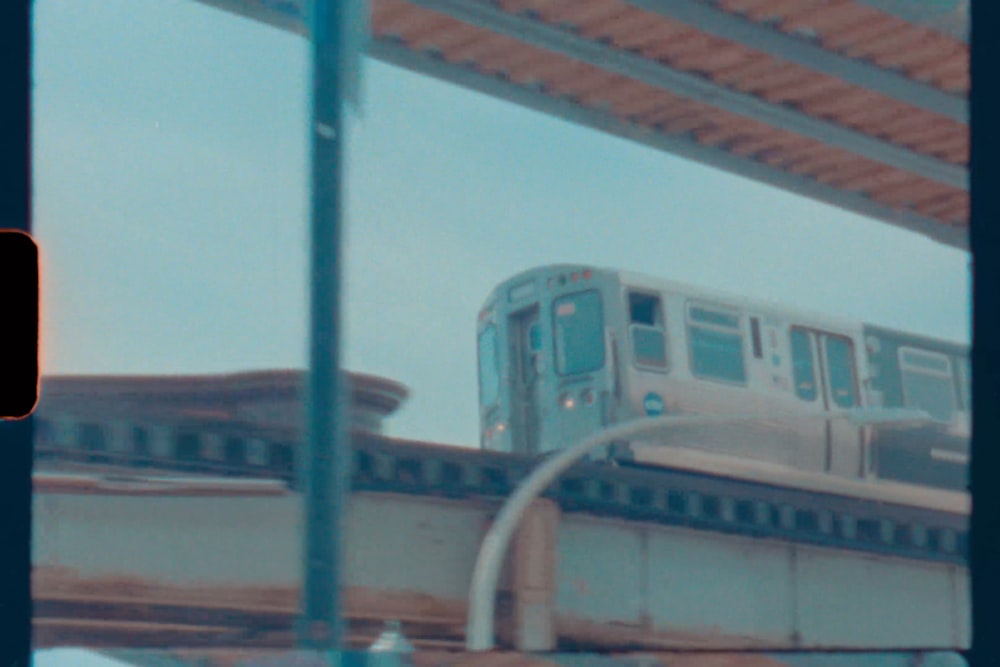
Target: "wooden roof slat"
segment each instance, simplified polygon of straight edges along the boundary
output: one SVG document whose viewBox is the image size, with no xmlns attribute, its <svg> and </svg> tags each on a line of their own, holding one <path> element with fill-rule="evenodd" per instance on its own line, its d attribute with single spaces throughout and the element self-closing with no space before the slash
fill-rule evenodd
<svg viewBox="0 0 1000 667">
<path fill-rule="evenodd" d="M 799 105 L 810 114 L 829 118 L 838 119 L 843 115 L 870 108 L 873 104 L 877 105 L 879 98 L 863 90 L 851 89 L 851 90 L 819 96 L 804 101 Z"/>
<path fill-rule="evenodd" d="M 616 95 L 625 90 L 629 90 L 632 81 L 624 77 L 617 76 L 598 85 L 592 86 L 587 90 L 580 91 L 576 95 L 582 104 L 592 105 L 605 103 L 614 108 L 614 102 Z"/>
<path fill-rule="evenodd" d="M 704 53 L 711 44 L 712 37 L 683 25 L 683 30 L 673 32 L 668 39 L 661 39 L 654 43 L 647 46 L 643 51 L 643 55 L 659 60 L 668 60 L 674 57 L 695 53 Z"/>
<path fill-rule="evenodd" d="M 574 3 L 567 4 L 562 11 L 557 13 L 561 21 L 568 23 L 576 27 L 582 32 L 597 22 L 611 19 L 628 11 L 628 6 L 619 0 L 579 0 Z"/>
<path fill-rule="evenodd" d="M 434 33 L 433 36 L 429 35 L 422 39 L 416 41 L 425 48 L 435 48 L 443 53 L 449 50 L 469 45 L 471 42 L 480 40 L 482 37 L 482 32 L 468 25 L 456 22 L 458 25 L 453 29 Z"/>
<path fill-rule="evenodd" d="M 880 135 L 882 130 L 886 125 L 886 117 L 893 112 L 889 105 L 867 104 L 846 112 L 836 114 L 837 122 L 847 126 L 862 129 L 871 135 Z M 934 117 L 915 109 L 913 114 L 923 116 L 929 124 Z"/>
<path fill-rule="evenodd" d="M 744 134 L 733 141 L 729 148 L 730 152 L 742 156 L 750 156 L 755 154 L 768 148 L 781 148 L 782 145 L 780 141 L 781 135 L 777 133 L 761 132 L 762 133 Z"/>
<path fill-rule="evenodd" d="M 914 66 L 909 69 L 910 74 L 915 77 L 928 76 L 933 76 L 936 71 L 945 68 L 968 69 L 969 65 L 969 51 L 953 44 L 949 49 L 941 51 L 934 60 L 929 62 L 923 66 Z"/>
<path fill-rule="evenodd" d="M 669 22 L 643 11 L 634 9 L 593 29 L 588 33 L 597 38 L 606 38 L 623 44 L 628 42 L 630 38 L 662 35 L 664 30 L 669 28 Z"/>
<path fill-rule="evenodd" d="M 771 0 L 720 0 L 720 5 L 728 11 L 735 13 L 744 14 L 755 7 L 770 1 Z"/>
<path fill-rule="evenodd" d="M 835 186 L 853 190 L 871 191 L 880 188 L 890 187 L 903 183 L 912 177 L 904 172 L 882 167 L 875 173 L 870 172 L 846 177 L 830 182 Z"/>
<path fill-rule="evenodd" d="M 870 17 L 873 12 L 870 8 L 864 7 L 849 0 L 834 4 L 818 5 L 800 12 L 794 12 L 781 24 L 781 29 L 787 32 L 792 32 L 805 27 L 813 29 L 820 35 L 851 25 L 856 25 Z"/>
<path fill-rule="evenodd" d="M 961 149 L 963 144 L 961 137 L 949 136 L 951 137 L 944 137 L 935 141 L 931 141 L 921 144 L 920 148 L 921 152 L 936 155 L 946 154 Z"/>
<path fill-rule="evenodd" d="M 826 169 L 830 169 L 856 158 L 848 154 L 838 151 L 834 152 L 824 151 L 817 153 L 811 157 L 799 158 L 794 158 L 784 165 L 785 170 L 795 174 L 812 176 L 817 173 Z"/>
<path fill-rule="evenodd" d="M 898 19 L 877 13 L 860 25 L 839 31 L 832 31 L 824 35 L 821 39 L 822 44 L 828 49 L 843 52 L 858 44 L 862 44 L 869 40 L 878 40 L 889 37 L 899 32 L 906 32 L 909 28 L 908 24 Z"/>
<path fill-rule="evenodd" d="M 740 133 L 740 129 L 732 124 L 722 122 L 700 130 L 695 133 L 696 140 L 704 145 L 715 146 L 725 143 L 738 137 Z"/>
<path fill-rule="evenodd" d="M 929 189 L 925 192 L 918 195 L 911 200 L 910 207 L 916 209 L 920 209 L 936 203 L 954 194 L 958 194 L 952 189 L 940 188 L 942 189 Z"/>
<path fill-rule="evenodd" d="M 436 48 L 440 50 L 439 44 L 443 41 L 447 43 L 448 38 L 459 39 L 467 39 L 475 36 L 471 28 L 447 17 L 442 17 L 439 21 L 414 29 L 405 31 L 404 38 L 407 43 L 418 49 Z"/>
<path fill-rule="evenodd" d="M 641 54 L 648 58 L 668 63 L 674 55 L 681 55 L 694 52 L 705 52 L 705 36 L 686 26 L 682 26 L 682 30 L 673 30 L 669 37 L 650 42 L 641 49 Z"/>
<path fill-rule="evenodd" d="M 942 197 L 937 202 L 928 202 L 918 207 L 918 210 L 925 215 L 935 217 L 948 214 L 949 212 L 962 207 L 967 200 L 967 197 L 962 197 L 958 193 Z"/>
<path fill-rule="evenodd" d="M 892 141 L 906 145 L 920 142 L 930 137 L 936 138 L 942 134 L 954 134 L 960 137 L 966 136 L 967 132 L 959 125 L 943 119 L 928 120 L 925 116 L 912 113 L 904 117 L 897 117 L 884 124 L 883 131 Z"/>
<path fill-rule="evenodd" d="M 673 65 L 681 69 L 703 73 L 711 78 L 719 71 L 734 67 L 745 61 L 747 54 L 745 49 L 734 46 L 723 46 L 705 53 L 678 56 L 673 59 Z"/>
<path fill-rule="evenodd" d="M 512 73 L 522 71 L 521 67 L 526 64 L 536 63 L 545 56 L 532 50 L 524 49 L 519 51 L 502 51 L 491 55 L 486 59 L 491 67 L 504 74 L 513 80 Z M 518 81 L 525 82 L 522 80 L 518 79 Z"/>
<path fill-rule="evenodd" d="M 624 116 L 637 119 L 669 102 L 672 98 L 663 93 L 650 94 L 647 87 L 630 80 L 630 86 L 618 91 L 615 96 L 613 103 L 616 112 Z"/>
<path fill-rule="evenodd" d="M 616 75 L 592 67 L 578 62 L 577 66 L 557 76 L 555 75 L 549 77 L 547 84 L 550 91 L 554 94 L 575 97 L 590 92 L 603 85 L 615 79 Z"/>
<path fill-rule="evenodd" d="M 884 67 L 889 66 L 895 61 L 908 62 L 921 59 L 939 58 L 943 54 L 950 53 L 954 47 L 943 39 L 935 39 L 934 31 L 923 29 L 918 29 L 911 32 L 911 39 L 888 40 L 883 43 L 876 42 L 864 49 L 864 57 Z"/>
<path fill-rule="evenodd" d="M 913 68 L 911 71 L 913 76 L 919 78 L 927 78 L 932 80 L 939 79 L 943 76 L 955 75 L 969 69 L 968 55 L 964 53 L 955 53 L 947 57 L 942 59 L 935 63 L 919 68 Z"/>
<path fill-rule="evenodd" d="M 769 0 L 769 1 L 758 4 L 745 10 L 746 15 L 756 21 L 774 20 L 777 19 L 783 20 L 806 9 L 810 9 L 815 7 L 820 4 L 824 0 Z"/>
<path fill-rule="evenodd" d="M 648 115 L 647 121 L 655 125 L 663 124 L 676 119 L 697 116 L 702 118 L 706 116 L 706 111 L 703 107 L 679 98 L 673 103 L 665 105 L 659 110 Z"/>
<path fill-rule="evenodd" d="M 773 68 L 754 77 L 749 77 L 737 81 L 732 84 L 735 88 L 742 90 L 763 91 L 772 88 L 790 85 L 797 83 L 805 84 L 811 80 L 810 74 L 800 68 L 791 66 L 783 66 L 779 63 L 774 63 Z"/>
<path fill-rule="evenodd" d="M 761 152 L 755 156 L 755 161 L 775 168 L 784 169 L 784 165 L 787 160 L 785 151 L 779 148 L 780 149 L 766 150 Z"/>
<path fill-rule="evenodd" d="M 967 143 L 963 143 L 962 145 L 950 150 L 944 152 L 943 154 L 948 161 L 956 164 L 967 165 L 970 159 L 970 151 Z"/>
<path fill-rule="evenodd" d="M 508 11 L 518 13 L 529 11 L 536 13 L 543 21 L 557 23 L 561 21 L 559 17 L 564 16 L 565 12 L 569 11 L 578 4 L 578 0 L 505 0 L 500 4 Z"/>
<path fill-rule="evenodd" d="M 370 19 L 373 26 L 377 26 L 379 23 L 391 18 L 395 14 L 402 11 L 408 11 L 412 9 L 412 6 L 408 4 L 403 0 L 379 0 L 376 2 L 372 3 Z"/>
<path fill-rule="evenodd" d="M 511 79 L 526 83 L 534 81 L 547 83 L 552 77 L 559 76 L 572 70 L 577 63 L 565 57 L 552 54 L 545 54 L 537 58 L 509 67 L 508 74 Z"/>
<path fill-rule="evenodd" d="M 765 56 L 759 56 L 738 65 L 715 72 L 712 76 L 713 80 L 724 85 L 731 85 L 738 81 L 751 79 L 755 76 L 762 73 L 766 73 L 774 70 L 776 66 L 775 62 L 771 59 Z"/>
<path fill-rule="evenodd" d="M 648 28 L 644 29 L 637 29 L 627 34 L 615 34 L 612 38 L 615 44 L 622 48 L 637 52 L 645 57 L 655 58 L 654 54 L 667 43 L 689 32 L 690 28 L 679 23 L 663 20 L 658 21 L 654 18 L 650 20 Z"/>
<path fill-rule="evenodd" d="M 953 192 L 949 189 L 938 187 L 933 183 L 916 176 L 909 184 L 902 184 L 897 186 L 875 190 L 870 196 L 893 206 L 900 206 L 908 208 L 913 208 L 914 203 L 919 200 L 923 200 L 929 197 L 939 196 L 944 193 Z"/>
<path fill-rule="evenodd" d="M 669 120 L 662 123 L 664 131 L 671 134 L 677 134 L 696 131 L 703 128 L 711 127 L 712 121 L 703 114 L 691 114 L 691 115 Z"/>
<path fill-rule="evenodd" d="M 870 59 L 876 56 L 899 51 L 907 51 L 915 45 L 923 41 L 927 35 L 927 31 L 907 25 L 905 27 L 898 29 L 875 40 L 863 40 L 844 49 L 844 53 L 850 57 Z"/>
<path fill-rule="evenodd" d="M 854 176 L 861 174 L 868 165 L 850 156 L 830 156 L 824 159 L 819 159 L 786 167 L 788 171 L 809 177 L 815 181 L 820 182 L 820 176 L 829 179 Z"/>
<path fill-rule="evenodd" d="M 475 32 L 482 32 L 482 37 L 442 51 L 444 58 L 451 62 L 459 63 L 472 62 L 492 52 L 509 47 L 511 41 L 506 37 L 478 30 Z"/>
<path fill-rule="evenodd" d="M 880 56 L 874 58 L 875 63 L 882 67 L 887 69 L 898 68 L 907 72 L 911 69 L 925 67 L 930 64 L 936 62 L 940 59 L 940 53 L 938 49 L 926 48 L 921 49 L 900 50 L 893 53 Z"/>
<path fill-rule="evenodd" d="M 866 165 L 859 165 L 842 163 L 833 167 L 819 171 L 812 176 L 818 182 L 830 185 L 834 185 L 848 191 L 859 190 L 864 190 L 864 180 L 877 175 L 882 169 L 880 165 L 870 163 Z M 856 185 L 848 186 L 842 184 L 846 182 L 854 183 Z"/>
<path fill-rule="evenodd" d="M 756 161 L 765 163 L 789 174 L 802 177 L 808 177 L 808 174 L 794 171 L 793 167 L 797 164 L 803 162 L 813 147 L 807 139 L 800 142 L 792 143 L 776 142 L 773 147 L 757 152 L 754 157 Z"/>
<path fill-rule="evenodd" d="M 735 140 L 729 148 L 729 152 L 738 155 L 746 157 L 759 152 L 772 145 L 773 141 L 769 133 L 763 133 L 761 134 L 747 134 Z"/>
<path fill-rule="evenodd" d="M 380 21 L 378 27 L 383 34 L 400 35 L 406 32 L 421 29 L 433 24 L 446 17 L 438 13 L 421 11 L 411 5 L 408 10 L 395 12 L 390 17 Z"/>
<path fill-rule="evenodd" d="M 773 101 L 780 101 L 798 105 L 808 100 L 827 95 L 850 94 L 851 88 L 839 80 L 827 77 L 816 77 L 812 81 L 801 84 L 792 84 L 782 87 L 774 87 L 766 93 L 766 98 Z"/>
</svg>

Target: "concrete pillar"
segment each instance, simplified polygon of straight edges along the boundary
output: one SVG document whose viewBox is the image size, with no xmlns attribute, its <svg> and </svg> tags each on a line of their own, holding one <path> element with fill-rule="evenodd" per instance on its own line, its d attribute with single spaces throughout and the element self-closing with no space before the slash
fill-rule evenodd
<svg viewBox="0 0 1000 667">
<path fill-rule="evenodd" d="M 554 620 L 557 556 L 557 534 L 560 518 L 559 506 L 550 500 L 542 498 L 535 500 L 524 515 L 514 541 L 512 553 L 512 588 L 514 611 L 514 638 L 516 650 L 534 652 L 551 651 L 556 648 L 556 633 Z"/>
</svg>

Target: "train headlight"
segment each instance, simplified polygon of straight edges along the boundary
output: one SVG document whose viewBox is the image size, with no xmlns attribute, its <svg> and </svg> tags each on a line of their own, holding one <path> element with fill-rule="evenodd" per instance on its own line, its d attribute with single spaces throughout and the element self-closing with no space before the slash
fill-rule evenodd
<svg viewBox="0 0 1000 667">
<path fill-rule="evenodd" d="M 500 422 L 496 424 L 495 429 L 496 433 L 499 434 L 503 433 L 506 429 L 506 427 L 504 423 Z"/>
<path fill-rule="evenodd" d="M 563 393 L 559 398 L 559 402 L 561 407 L 567 410 L 571 410 L 575 408 L 576 404 L 576 400 L 571 394 L 567 393 Z"/>
</svg>

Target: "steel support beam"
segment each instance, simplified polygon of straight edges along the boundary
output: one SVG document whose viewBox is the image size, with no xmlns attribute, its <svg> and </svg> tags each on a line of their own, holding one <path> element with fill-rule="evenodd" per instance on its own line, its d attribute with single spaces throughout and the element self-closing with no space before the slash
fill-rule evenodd
<svg viewBox="0 0 1000 667">
<path fill-rule="evenodd" d="M 924 110 L 939 114 L 964 124 L 968 122 L 968 105 L 966 99 L 886 69 L 844 56 L 811 43 L 695 0 L 626 0 L 632 6 L 694 27 L 703 32 L 741 45 L 748 48 L 838 79 Z"/>
<path fill-rule="evenodd" d="M 376 40 L 370 45 L 369 54 L 381 61 L 434 77 L 588 127 L 692 160 L 835 206 L 860 215 L 871 217 L 928 237 L 936 241 L 962 249 L 968 249 L 968 236 L 966 231 L 910 211 L 892 208 L 858 193 L 845 191 L 801 176 L 770 167 L 747 157 L 742 157 L 721 149 L 703 145 L 691 138 L 664 134 L 623 121 L 611 115 L 498 78 L 488 77 L 473 69 L 453 64 L 428 54 L 418 53 L 394 40 Z"/>
<path fill-rule="evenodd" d="M 755 96 L 722 87 L 697 76 L 679 71 L 648 59 L 578 35 L 534 19 L 509 13 L 483 0 L 409 0 L 412 4 L 508 37 L 641 82 L 664 91 L 815 140 L 869 159 L 957 189 L 968 191 L 968 174 L 965 168 L 944 162 L 791 109 L 771 104 Z"/>
<path fill-rule="evenodd" d="M 310 301 L 309 370 L 307 380 L 307 446 L 300 472 L 305 489 L 304 516 L 304 575 L 299 640 L 303 647 L 323 651 L 341 651 L 343 641 L 340 582 L 343 556 L 342 527 L 351 445 L 345 418 L 350 414 L 344 403 L 347 379 L 340 369 L 341 316 L 340 301 L 343 194 L 342 171 L 344 141 L 342 99 L 345 82 L 342 63 L 346 52 L 344 29 L 346 3 L 339 0 L 317 0 L 313 5 L 312 73 L 310 139 Z"/>
</svg>

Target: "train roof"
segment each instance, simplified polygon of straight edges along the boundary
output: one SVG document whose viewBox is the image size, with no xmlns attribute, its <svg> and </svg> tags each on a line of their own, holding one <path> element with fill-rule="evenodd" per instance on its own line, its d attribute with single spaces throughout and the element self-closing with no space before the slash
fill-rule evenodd
<svg viewBox="0 0 1000 667">
<path fill-rule="evenodd" d="M 916 334 L 902 330 L 879 325 L 865 324 L 866 334 L 871 334 L 934 349 L 935 348 L 953 354 L 968 354 L 970 348 L 969 344 L 953 340 L 936 338 L 920 334 Z"/>
<path fill-rule="evenodd" d="M 943 347 L 960 354 L 968 351 L 969 346 L 963 342 L 916 334 L 843 316 L 834 315 L 816 310 L 794 306 L 775 300 L 756 299 L 683 281 L 659 277 L 648 274 L 585 264 L 558 263 L 539 266 L 519 272 L 500 283 L 492 290 L 485 302 L 487 306 L 493 302 L 500 290 L 540 273 L 590 270 L 597 274 L 617 276 L 625 285 L 659 291 L 668 290 L 757 311 L 763 314 L 797 315 L 806 323 L 833 329 L 853 329 L 901 338 L 933 347 Z"/>
</svg>

